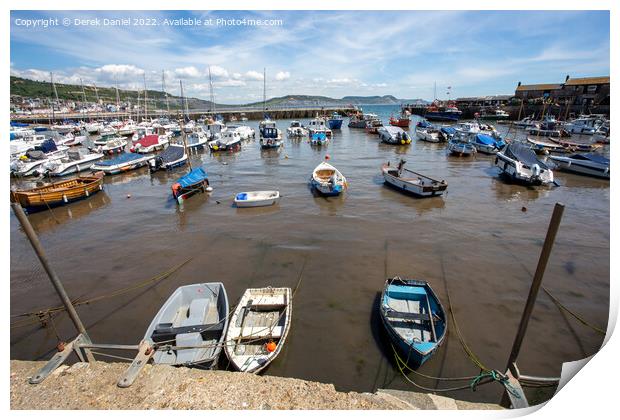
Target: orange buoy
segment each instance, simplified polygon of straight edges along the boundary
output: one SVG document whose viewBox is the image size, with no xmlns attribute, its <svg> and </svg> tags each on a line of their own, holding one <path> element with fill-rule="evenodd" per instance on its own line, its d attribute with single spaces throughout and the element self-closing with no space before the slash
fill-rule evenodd
<svg viewBox="0 0 620 420">
<path fill-rule="evenodd" d="M 325 157 L 326 160 L 329 160 L 330 158 L 329 154 L 328 156 L 327 154 Z"/>
<path fill-rule="evenodd" d="M 275 351 L 277 346 L 275 342 L 273 341 L 269 341 L 265 346 L 268 352 L 270 352 L 270 353 Z"/>
</svg>

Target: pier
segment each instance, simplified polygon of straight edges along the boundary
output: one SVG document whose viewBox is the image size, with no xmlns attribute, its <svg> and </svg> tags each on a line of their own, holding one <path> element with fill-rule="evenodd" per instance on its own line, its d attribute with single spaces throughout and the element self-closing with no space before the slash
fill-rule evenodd
<svg viewBox="0 0 620 420">
<path fill-rule="evenodd" d="M 331 114 L 335 112 L 342 115 L 346 115 L 356 109 L 352 106 L 314 106 L 288 107 L 269 107 L 265 109 L 261 107 L 235 107 L 218 109 L 214 111 L 205 109 L 191 109 L 186 113 L 180 109 L 169 112 L 165 110 L 153 110 L 146 113 L 142 110 L 130 112 L 126 111 L 114 112 L 82 113 L 66 113 L 23 115 L 11 115 L 11 120 L 25 123 L 42 124 L 52 121 L 74 120 L 83 121 L 106 119 L 123 119 L 132 118 L 138 122 L 147 119 L 167 117 L 180 119 L 185 115 L 194 120 L 204 116 L 222 115 L 226 121 L 240 121 L 243 116 L 250 120 L 262 120 L 267 113 L 272 119 L 298 119 L 313 118 L 318 114 Z"/>
</svg>

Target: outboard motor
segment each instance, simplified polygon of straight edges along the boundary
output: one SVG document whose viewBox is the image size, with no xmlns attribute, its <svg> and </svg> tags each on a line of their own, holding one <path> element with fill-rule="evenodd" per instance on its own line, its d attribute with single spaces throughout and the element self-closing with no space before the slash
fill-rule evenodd
<svg viewBox="0 0 620 420">
<path fill-rule="evenodd" d="M 163 159 L 159 156 L 156 157 L 148 161 L 150 172 L 154 172 L 160 169 L 163 165 Z"/>
</svg>

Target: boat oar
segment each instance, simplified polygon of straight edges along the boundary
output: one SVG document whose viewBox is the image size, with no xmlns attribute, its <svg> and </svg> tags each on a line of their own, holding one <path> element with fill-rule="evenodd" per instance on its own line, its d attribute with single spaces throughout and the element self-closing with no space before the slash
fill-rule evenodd
<svg viewBox="0 0 620 420">
<path fill-rule="evenodd" d="M 555 180 L 554 179 L 553 183 L 556 187 L 560 187 L 562 185 L 560 184 Z"/>
</svg>

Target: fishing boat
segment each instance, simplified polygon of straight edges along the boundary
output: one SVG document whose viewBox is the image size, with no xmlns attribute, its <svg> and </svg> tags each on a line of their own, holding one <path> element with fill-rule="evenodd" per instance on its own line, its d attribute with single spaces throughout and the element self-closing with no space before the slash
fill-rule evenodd
<svg viewBox="0 0 620 420">
<path fill-rule="evenodd" d="M 66 155 L 58 158 L 50 159 L 41 166 L 42 172 L 46 173 L 51 176 L 64 176 L 83 171 L 89 170 L 95 162 L 100 160 L 105 156 L 101 153 L 83 153 L 78 150 L 68 150 Z"/>
<path fill-rule="evenodd" d="M 521 128 L 528 129 L 533 127 L 536 125 L 536 121 L 531 117 L 524 117 L 524 118 L 520 120 L 513 123 L 517 128 Z"/>
<path fill-rule="evenodd" d="M 610 159 L 598 154 L 586 153 L 581 153 L 579 154 L 573 154 L 569 156 L 549 156 L 549 159 L 553 161 L 560 170 L 571 172 L 578 174 L 602 178 L 606 179 L 610 179 Z"/>
<path fill-rule="evenodd" d="M 199 192 L 209 192 L 213 190 L 209 185 L 207 174 L 202 168 L 197 168 L 192 170 L 187 174 L 177 180 L 172 186 L 172 193 L 174 198 L 179 204 L 183 204 L 186 199 Z"/>
<path fill-rule="evenodd" d="M 177 288 L 160 309 L 145 332 L 144 339 L 152 343 L 154 348 L 153 363 L 178 366 L 191 366 L 209 369 L 216 366 L 223 344 L 224 336 L 229 324 L 228 320 L 229 306 L 227 295 L 223 284 L 218 282 L 187 285 Z"/>
<path fill-rule="evenodd" d="M 410 144 L 412 140 L 410 137 L 402 128 L 393 126 L 383 126 L 379 127 L 377 132 L 382 142 L 389 144 L 398 145 L 403 145 Z"/>
<path fill-rule="evenodd" d="M 483 109 L 480 114 L 479 118 L 485 120 L 505 120 L 509 118 L 510 117 L 509 113 L 503 110 L 499 109 L 495 109 L 491 110 L 487 109 Z"/>
<path fill-rule="evenodd" d="M 381 167 L 385 183 L 402 191 L 410 193 L 420 197 L 430 197 L 442 195 L 448 186 L 447 182 L 443 180 L 438 180 L 404 168 L 405 160 L 401 159 L 397 167 L 392 167 L 389 162 Z"/>
<path fill-rule="evenodd" d="M 479 133 L 473 136 L 472 142 L 477 151 L 482 153 L 489 154 L 495 154 L 503 148 L 506 144 L 501 138 L 497 138 L 486 134 Z"/>
<path fill-rule="evenodd" d="M 103 189 L 103 173 L 96 173 L 90 176 L 79 177 L 34 188 L 25 190 L 15 190 L 11 191 L 11 201 L 18 203 L 28 212 L 33 212 L 48 209 L 52 207 L 62 205 L 88 197 Z"/>
<path fill-rule="evenodd" d="M 365 129 L 368 134 L 378 134 L 379 127 L 383 127 L 383 123 L 379 117 L 373 114 L 367 114 L 368 117 L 366 121 L 366 127 Z"/>
<path fill-rule="evenodd" d="M 167 136 L 163 136 L 155 134 L 147 135 L 143 137 L 133 141 L 133 147 L 129 150 L 136 153 L 145 154 L 152 153 L 160 150 L 164 150 L 169 144 L 169 139 Z"/>
<path fill-rule="evenodd" d="M 341 194 L 347 187 L 347 182 L 345 177 L 333 166 L 326 162 L 321 162 L 313 171 L 310 181 L 311 186 L 320 193 L 325 196 L 336 196 Z"/>
<path fill-rule="evenodd" d="M 255 207 L 269 206 L 277 204 L 280 200 L 280 196 L 279 191 L 251 191 L 247 192 L 243 192 L 236 194 L 234 199 L 234 203 L 238 208 Z"/>
<path fill-rule="evenodd" d="M 269 120 L 263 120 L 261 124 L 259 139 L 260 146 L 264 149 L 274 148 L 278 148 L 283 145 L 281 132 L 276 126 L 276 122 Z"/>
<path fill-rule="evenodd" d="M 96 162 L 90 169 L 94 171 L 101 171 L 107 175 L 112 175 L 140 168 L 148 165 L 148 161 L 152 157 L 139 154 L 128 152 L 130 153 L 124 153 L 115 158 L 103 161 Z"/>
<path fill-rule="evenodd" d="M 390 117 L 389 122 L 390 125 L 403 128 L 408 128 L 410 124 L 410 119 L 408 111 L 404 111 L 398 118 L 393 116 Z"/>
<path fill-rule="evenodd" d="M 308 129 L 309 137 L 316 133 L 323 133 L 326 137 L 330 138 L 332 135 L 332 130 L 327 127 L 326 120 L 320 117 L 316 117 L 316 118 L 311 120 L 307 128 Z"/>
<path fill-rule="evenodd" d="M 527 143 L 531 145 L 531 148 L 536 154 L 543 155 L 549 154 L 550 152 L 559 153 L 564 153 L 571 152 L 566 147 L 554 141 L 539 138 L 535 138 L 527 137 Z"/>
<path fill-rule="evenodd" d="M 222 132 L 221 136 L 214 140 L 209 142 L 209 146 L 212 152 L 216 152 L 221 151 L 236 150 L 240 148 L 241 142 L 241 137 L 237 131 L 229 130 L 224 131 L 226 132 Z"/>
<path fill-rule="evenodd" d="M 545 163 L 538 159 L 534 151 L 526 145 L 518 143 L 511 143 L 502 151 L 496 154 L 495 164 L 500 170 L 502 175 L 512 181 L 526 185 L 546 185 L 554 182 L 553 172 Z"/>
<path fill-rule="evenodd" d="M 287 129 L 287 135 L 290 137 L 303 137 L 308 136 L 308 130 L 298 121 L 292 121 L 290 125 Z"/>
<path fill-rule="evenodd" d="M 430 121 L 449 121 L 453 122 L 457 121 L 461 117 L 462 113 L 455 105 L 453 102 L 449 102 L 445 103 L 440 101 L 435 101 L 423 109 L 421 116 L 425 118 Z"/>
<path fill-rule="evenodd" d="M 227 356 L 234 368 L 240 371 L 250 373 L 258 373 L 267 367 L 280 353 L 284 345 L 291 326 L 292 306 L 292 294 L 290 288 L 265 287 L 267 288 L 250 288 L 245 291 L 230 320 L 225 339 L 225 351 Z"/>
<path fill-rule="evenodd" d="M 321 146 L 326 145 L 329 141 L 325 133 L 313 133 L 310 137 L 310 144 L 316 146 Z"/>
<path fill-rule="evenodd" d="M 102 153 L 105 155 L 110 155 L 118 153 L 122 153 L 127 145 L 127 141 L 121 138 L 117 138 L 106 142 L 105 145 L 98 146 L 95 150 L 100 153 Z"/>
<path fill-rule="evenodd" d="M 475 155 L 477 151 L 476 147 L 470 142 L 460 137 L 454 137 L 448 144 L 448 150 L 451 155 L 462 157 L 466 157 Z"/>
<path fill-rule="evenodd" d="M 419 280 L 396 277 L 386 280 L 380 299 L 380 313 L 383 324 L 393 344 L 404 358 L 404 363 L 411 368 L 418 368 L 432 357 L 444 340 L 447 330 L 447 322 L 445 310 L 428 282 Z"/>
<path fill-rule="evenodd" d="M 351 115 L 348 125 L 349 128 L 360 128 L 365 129 L 366 127 L 366 119 L 365 119 L 363 114 L 356 114 L 352 116 Z"/>
<path fill-rule="evenodd" d="M 569 132 L 569 133 L 576 134 L 592 135 L 595 134 L 599 126 L 596 124 L 598 118 L 592 117 L 580 117 L 570 122 L 563 124 L 563 128 Z"/>
<path fill-rule="evenodd" d="M 332 114 L 327 121 L 327 124 L 330 130 L 340 130 L 343 122 L 343 119 L 341 115 L 337 112 L 333 112 Z"/>
<path fill-rule="evenodd" d="M 162 169 L 167 170 L 186 164 L 188 157 L 183 146 L 172 144 L 157 156 L 152 157 L 148 160 L 149 168 L 152 172 Z"/>
</svg>

